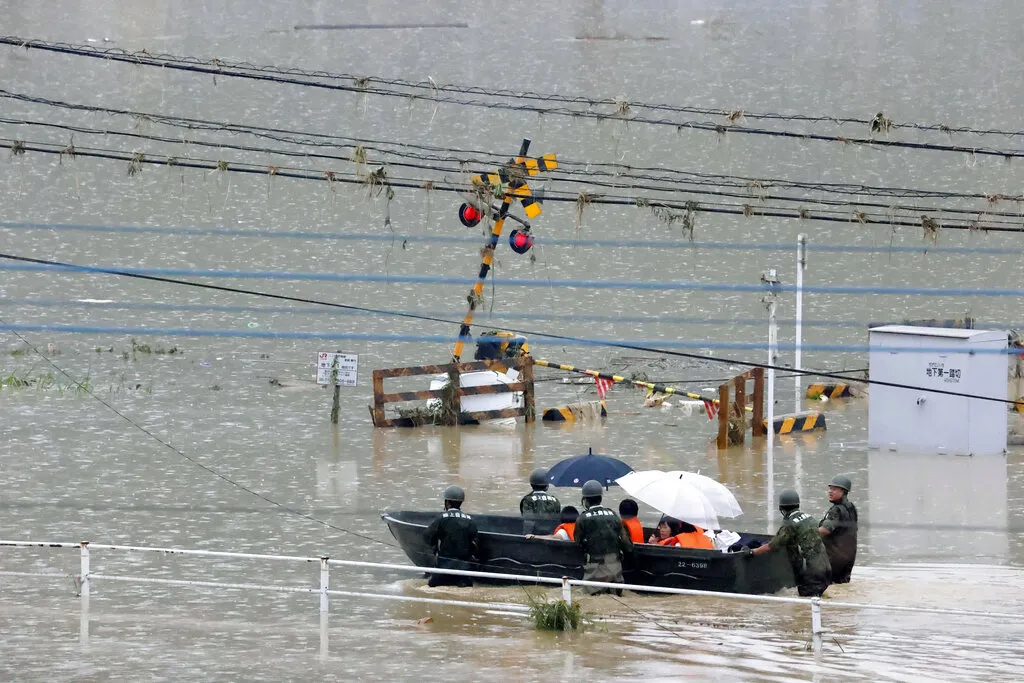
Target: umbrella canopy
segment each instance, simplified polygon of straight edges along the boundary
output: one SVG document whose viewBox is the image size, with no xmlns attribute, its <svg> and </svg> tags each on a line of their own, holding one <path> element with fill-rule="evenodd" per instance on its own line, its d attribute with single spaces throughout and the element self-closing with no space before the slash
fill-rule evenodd
<svg viewBox="0 0 1024 683">
<path fill-rule="evenodd" d="M 593 454 L 591 448 L 587 454 L 574 456 L 558 462 L 549 469 L 547 476 L 548 482 L 557 487 L 582 487 L 587 481 L 592 479 L 599 482 L 607 488 L 615 483 L 615 480 L 631 472 L 633 467 L 620 460 L 607 456 Z"/>
<path fill-rule="evenodd" d="M 719 529 L 720 525 L 713 505 L 706 495 L 694 485 L 679 477 L 655 470 L 630 473 L 618 479 L 617 483 L 632 497 L 668 515 L 705 529 Z"/>
<path fill-rule="evenodd" d="M 718 516 L 732 518 L 744 514 L 734 495 L 726 486 L 708 476 L 697 473 L 681 471 L 669 471 L 665 475 L 676 477 L 688 482 L 701 491 L 709 500 Z"/>
</svg>

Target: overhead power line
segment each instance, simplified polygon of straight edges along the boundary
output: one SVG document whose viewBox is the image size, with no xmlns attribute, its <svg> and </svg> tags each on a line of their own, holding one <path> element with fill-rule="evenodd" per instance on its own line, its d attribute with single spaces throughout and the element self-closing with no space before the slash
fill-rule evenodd
<svg viewBox="0 0 1024 683">
<path fill-rule="evenodd" d="M 727 132 L 886 147 L 942 151 L 1016 158 L 1024 155 L 1024 150 L 909 142 L 878 138 L 850 137 L 793 131 L 749 128 L 737 124 L 745 119 L 799 121 L 806 123 L 850 123 L 869 126 L 871 131 L 886 133 L 896 128 L 912 128 L 920 131 L 1013 137 L 1024 134 L 1019 131 L 1004 131 L 938 124 L 900 124 L 879 113 L 873 119 L 799 114 L 777 114 L 646 103 L 634 103 L 615 98 L 591 98 L 506 90 L 489 90 L 472 86 L 445 85 L 315 71 L 213 59 L 150 53 L 146 50 L 129 52 L 119 48 L 97 48 L 92 46 L 50 42 L 8 36 L 0 38 L 0 44 L 145 66 L 154 66 L 219 76 L 235 77 L 379 96 L 409 98 L 430 102 L 602 120 L 609 119 L 626 120 L 630 122 L 723 133 Z M 673 114 L 695 114 L 723 118 L 718 122 L 661 119 L 632 115 L 637 110 Z M 593 111 L 593 107 L 606 107 L 608 112 Z M 465 98 L 482 97 L 497 101 Z"/>
<path fill-rule="evenodd" d="M 234 122 L 224 122 L 66 102 L 0 90 L 0 97 L 50 107 L 131 117 L 135 124 L 151 123 L 198 132 L 228 132 L 297 145 L 353 151 L 353 155 L 342 159 L 355 162 L 354 152 L 358 149 L 383 155 L 373 163 L 399 165 L 394 158 L 450 164 L 447 169 L 462 172 L 473 166 L 486 170 L 504 162 L 506 157 L 482 150 L 448 148 L 397 141 L 389 141 L 258 126 Z M 773 187 L 828 194 L 901 198 L 931 198 L 983 200 L 989 203 L 981 213 L 1001 202 L 1023 202 L 1024 196 L 997 192 L 986 193 L 876 186 L 859 184 L 793 181 L 786 179 L 702 173 L 662 167 L 649 167 L 603 162 L 581 161 L 560 157 L 559 166 L 566 171 L 552 171 L 553 177 L 580 178 L 605 177 L 621 182 L 630 179 L 692 186 L 731 187 L 742 191 L 735 196 L 745 196 L 758 201 L 774 198 L 769 192 Z M 175 141 L 187 145 L 192 141 L 183 139 Z M 146 137 L 133 131 L 131 136 Z M 67 126 L 72 131 L 80 127 Z M 105 134 L 119 132 L 103 130 Z"/>
<path fill-rule="evenodd" d="M 282 239 L 383 242 L 394 243 L 480 244 L 480 237 L 472 235 L 358 233 L 230 228 L 199 228 L 121 225 L 89 225 L 54 223 L 0 221 L 0 228 L 15 230 L 38 231 L 115 233 L 223 237 L 239 237 L 257 239 Z M 732 251 L 750 251 L 793 252 L 796 245 L 789 243 L 708 242 L 684 239 L 674 240 L 614 240 L 574 238 L 565 239 L 551 238 L 535 235 L 535 244 L 541 246 L 668 249 Z M 809 251 L 836 253 L 885 253 L 978 255 L 1024 255 L 1024 248 L 996 247 L 951 247 L 928 244 L 914 245 L 894 245 L 818 244 L 811 242 L 804 247 Z"/>
<path fill-rule="evenodd" d="M 523 329 L 512 328 L 508 331 L 547 340 L 559 340 L 584 345 L 592 345 L 625 349 L 649 353 L 750 367 L 780 370 L 796 374 L 837 379 L 843 381 L 850 380 L 845 374 L 824 372 L 818 370 L 796 369 L 784 366 L 718 357 L 629 342 L 590 340 L 577 337 Z M 419 314 L 413 314 L 384 309 L 375 309 L 314 299 L 244 289 L 114 270 L 98 271 L 118 276 L 224 292 L 229 292 L 278 300 L 312 304 L 377 313 L 389 317 L 439 322 L 455 326 L 457 322 Z M 1011 405 L 1018 403 L 1003 397 L 992 397 L 869 379 L 860 381 L 864 384 L 895 387 L 939 394 L 990 401 Z M 0 258 L 76 269 L 87 268 L 68 263 L 1 253 Z M 42 329 L 42 326 L 21 326 L 13 329 Z M 290 336 L 304 333 L 284 333 L 279 336 Z M 443 341 L 450 342 L 452 337 L 445 336 Z M 950 348 L 942 350 L 953 352 L 958 350 Z M 203 331 L 191 330 L 201 336 Z M 245 332 L 241 331 L 236 336 L 243 336 Z M 416 336 L 416 341 L 421 341 L 422 337 Z M 917 349 L 925 352 L 932 349 Z"/>
<path fill-rule="evenodd" d="M 0 265 L 0 270 L 45 272 L 70 271 L 81 273 L 128 274 L 141 276 L 172 277 L 184 276 L 229 279 L 281 280 L 402 284 L 471 285 L 478 281 L 472 277 L 423 275 L 384 275 L 361 273 L 332 273 L 281 271 L 253 271 L 175 268 L 157 268 L 102 266 L 84 266 L 55 262 L 0 253 L 0 257 L 25 263 Z M 763 284 L 701 282 L 689 281 L 677 282 L 655 281 L 522 279 L 495 279 L 493 284 L 504 287 L 520 287 L 594 289 L 614 289 L 670 291 L 764 292 Z M 1024 289 L 899 287 L 889 286 L 803 285 L 802 291 L 809 294 L 888 295 L 918 295 L 972 297 L 1024 297 Z M 796 292 L 796 285 L 776 285 L 775 290 L 782 292 Z"/>
<path fill-rule="evenodd" d="M 387 188 L 404 188 L 422 190 L 464 192 L 472 189 L 471 184 L 445 182 L 432 179 L 388 177 L 384 166 L 364 175 L 327 170 L 319 170 L 208 159 L 184 158 L 171 155 L 83 147 L 0 138 L 0 148 L 10 149 L 14 155 L 37 152 L 71 159 L 81 157 L 128 162 L 130 176 L 145 166 L 166 166 L 307 180 L 317 180 L 335 183 L 362 185 L 378 195 Z M 923 228 L 926 235 L 935 236 L 940 229 L 1024 233 L 1024 225 L 1011 224 L 1005 221 L 943 220 L 924 215 L 918 220 L 899 218 L 887 212 L 881 213 L 796 209 L 766 205 L 680 201 L 658 197 L 588 196 L 584 204 L 631 206 L 651 209 L 660 219 L 672 222 L 685 218 L 688 213 L 704 213 L 831 222 L 835 223 Z M 567 202 L 577 204 L 581 202 L 581 195 L 551 190 L 544 196 L 544 202 Z"/>
</svg>

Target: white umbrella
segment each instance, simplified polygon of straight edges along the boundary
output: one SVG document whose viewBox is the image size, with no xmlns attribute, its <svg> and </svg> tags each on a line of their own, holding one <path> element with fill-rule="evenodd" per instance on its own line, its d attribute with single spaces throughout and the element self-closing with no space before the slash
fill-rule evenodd
<svg viewBox="0 0 1024 683">
<path fill-rule="evenodd" d="M 719 517 L 727 517 L 732 518 L 742 515 L 743 511 L 733 493 L 724 485 L 708 476 L 697 473 L 681 471 L 668 471 L 666 475 L 678 477 L 688 482 L 700 490 L 706 496 L 713 506 L 716 513 Z"/>
<path fill-rule="evenodd" d="M 714 507 L 706 495 L 697 487 L 678 476 L 655 470 L 628 473 L 616 480 L 620 487 L 632 497 L 668 515 L 706 529 L 716 529 L 720 527 Z"/>
</svg>

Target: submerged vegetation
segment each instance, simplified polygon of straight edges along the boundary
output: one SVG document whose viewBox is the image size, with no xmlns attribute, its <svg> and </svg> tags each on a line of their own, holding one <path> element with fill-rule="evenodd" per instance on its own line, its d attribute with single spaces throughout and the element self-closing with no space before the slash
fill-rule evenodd
<svg viewBox="0 0 1024 683">
<path fill-rule="evenodd" d="M 538 630 L 547 630 L 560 631 L 579 630 L 586 619 L 585 615 L 579 603 L 567 603 L 564 599 L 551 602 L 530 597 L 530 616 Z"/>
</svg>

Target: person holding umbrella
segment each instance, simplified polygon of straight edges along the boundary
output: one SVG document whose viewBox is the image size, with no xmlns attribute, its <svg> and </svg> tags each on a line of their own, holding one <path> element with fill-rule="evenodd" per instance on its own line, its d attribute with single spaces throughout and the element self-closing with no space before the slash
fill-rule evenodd
<svg viewBox="0 0 1024 683">
<path fill-rule="evenodd" d="M 584 552 L 584 580 L 623 583 L 622 559 L 625 554 L 632 554 L 633 546 L 628 533 L 617 514 L 612 510 L 601 505 L 603 486 L 597 480 L 589 480 L 582 486 L 582 502 L 585 509 L 578 517 L 575 528 L 575 541 Z M 587 594 L 611 593 L 613 589 L 584 586 Z M 621 595 L 621 590 L 616 590 L 617 595 Z"/>
<path fill-rule="evenodd" d="M 529 479 L 532 491 L 521 498 L 520 509 L 524 521 L 524 532 L 531 533 L 535 530 L 536 526 L 535 520 L 559 520 L 562 508 L 558 499 L 548 492 L 548 470 L 541 468 L 533 469 Z"/>
</svg>

